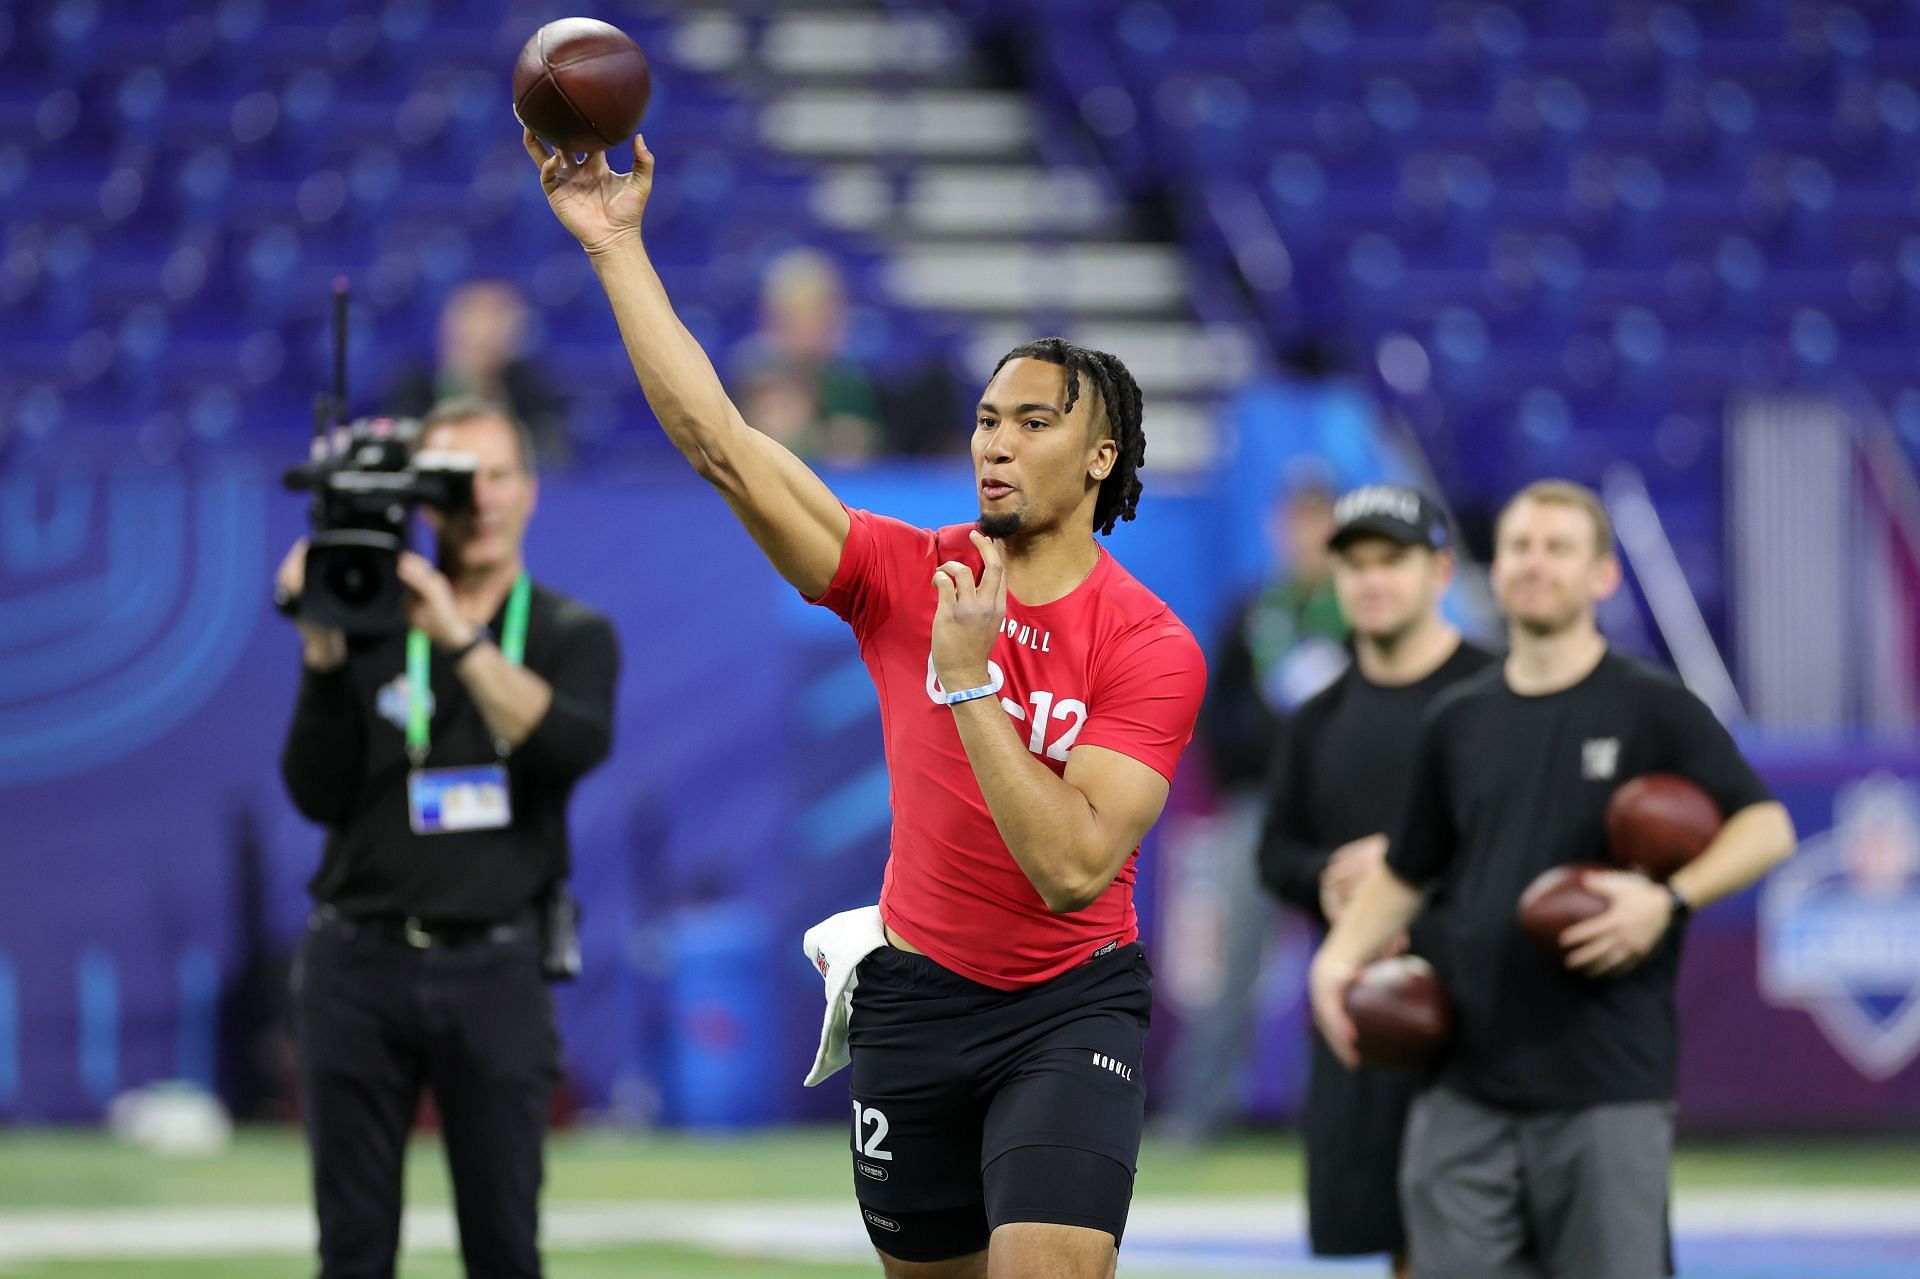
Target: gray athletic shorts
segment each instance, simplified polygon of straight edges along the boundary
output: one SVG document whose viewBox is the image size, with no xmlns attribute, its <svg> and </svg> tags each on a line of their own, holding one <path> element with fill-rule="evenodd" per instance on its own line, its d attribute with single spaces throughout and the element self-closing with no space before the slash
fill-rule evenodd
<svg viewBox="0 0 1920 1279">
<path fill-rule="evenodd" d="M 1667 1214 L 1674 1109 L 1671 1102 L 1617 1103 L 1567 1111 L 1525 1112 L 1493 1107 L 1438 1085 L 1423 1092 L 1411 1107 L 1401 1156 L 1400 1189 L 1414 1279 L 1658 1279 L 1671 1273 Z"/>
</svg>

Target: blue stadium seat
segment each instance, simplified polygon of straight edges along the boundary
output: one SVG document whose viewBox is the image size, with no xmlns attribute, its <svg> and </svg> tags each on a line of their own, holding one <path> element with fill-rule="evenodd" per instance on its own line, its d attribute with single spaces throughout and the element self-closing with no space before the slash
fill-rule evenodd
<svg viewBox="0 0 1920 1279">
<path fill-rule="evenodd" d="M 280 123 L 277 139 L 278 146 L 292 148 L 298 163 L 310 163 L 322 153 L 333 139 L 354 131 L 352 124 L 342 119 L 344 104 L 337 101 L 332 77 L 323 69 L 310 65 L 290 75 L 278 92 Z M 391 116 L 379 108 L 371 108 L 380 112 L 380 126 L 390 128 Z"/>
<path fill-rule="evenodd" d="M 1310 244 L 1317 238 L 1325 215 L 1329 186 L 1325 167 L 1316 157 L 1306 151 L 1289 151 L 1275 156 L 1267 172 L 1265 186 L 1268 203 L 1283 234 Z"/>
<path fill-rule="evenodd" d="M 251 80 L 256 48 L 266 32 L 266 7 L 262 0 L 220 0 L 213 14 L 214 37 L 210 63 L 224 88 L 232 88 Z"/>
<path fill-rule="evenodd" d="M 159 67 L 148 65 L 129 72 L 117 84 L 114 96 L 117 145 L 122 148 L 132 145 L 150 144 L 157 140 L 163 129 L 168 99 L 168 79 Z"/>
<path fill-rule="evenodd" d="M 75 76 L 90 69 L 96 60 L 101 19 L 100 6 L 92 0 L 57 0 L 39 12 L 38 37 L 40 60 L 61 82 L 70 82 Z"/>
<path fill-rule="evenodd" d="M 298 304 L 296 293 L 299 281 L 303 247 L 298 233 L 289 227 L 277 224 L 257 232 L 246 246 L 240 263 L 241 273 L 240 285 L 250 317 L 257 323 L 272 324 L 284 318 Z"/>
<path fill-rule="evenodd" d="M 1615 384 L 1627 397 L 1644 398 L 1664 388 L 1669 342 L 1667 328 L 1654 312 L 1644 307 L 1632 306 L 1621 309 L 1615 316 L 1610 337 L 1614 361 Z"/>
<path fill-rule="evenodd" d="M 1433 360 L 1434 381 L 1436 388 L 1443 396 L 1455 394 L 1471 396 L 1480 391 L 1487 376 L 1487 364 L 1492 351 L 1491 337 L 1485 320 L 1476 310 L 1465 306 L 1451 306 L 1442 310 L 1435 318 L 1427 348 Z"/>
</svg>

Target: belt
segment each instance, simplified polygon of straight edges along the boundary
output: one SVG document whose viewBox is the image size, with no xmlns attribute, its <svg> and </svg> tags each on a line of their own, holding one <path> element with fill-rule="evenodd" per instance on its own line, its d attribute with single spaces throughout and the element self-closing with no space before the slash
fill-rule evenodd
<svg viewBox="0 0 1920 1279">
<path fill-rule="evenodd" d="M 315 930 L 330 930 L 348 938 L 369 937 L 406 945 L 415 949 L 447 949 L 480 944 L 507 944 L 535 939 L 538 926 L 530 913 L 507 921 L 489 924 L 459 923 L 429 923 L 417 917 L 381 916 L 349 917 L 330 904 L 315 908 L 309 924 Z"/>
</svg>

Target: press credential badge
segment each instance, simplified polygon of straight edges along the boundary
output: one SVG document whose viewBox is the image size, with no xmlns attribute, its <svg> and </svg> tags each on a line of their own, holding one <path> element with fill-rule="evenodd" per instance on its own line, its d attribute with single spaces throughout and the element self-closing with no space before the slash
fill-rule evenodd
<svg viewBox="0 0 1920 1279">
<path fill-rule="evenodd" d="M 506 767 L 496 764 L 469 767 L 413 770 L 408 777 L 408 790 L 411 830 L 422 835 L 506 828 L 512 821 Z"/>
<path fill-rule="evenodd" d="M 408 776 L 408 799 L 411 830 L 422 835 L 508 828 L 512 819 L 507 769 L 503 758 L 491 764 L 428 769 L 423 766 L 430 749 L 430 646 L 427 637 L 416 628 L 408 633 L 408 692 L 407 749 L 414 766 Z M 502 655 L 515 666 L 523 663 L 530 592 L 530 580 L 522 573 L 508 599 L 501 643 Z"/>
</svg>

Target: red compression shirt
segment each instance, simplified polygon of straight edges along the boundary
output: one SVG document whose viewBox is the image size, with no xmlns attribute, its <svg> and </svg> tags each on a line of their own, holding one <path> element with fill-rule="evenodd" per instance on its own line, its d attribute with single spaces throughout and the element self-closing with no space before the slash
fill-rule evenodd
<svg viewBox="0 0 1920 1279">
<path fill-rule="evenodd" d="M 956 559 L 978 574 L 982 563 L 964 524 L 929 530 L 851 509 L 851 526 L 835 578 L 818 601 L 851 624 L 879 694 L 893 818 L 891 851 L 881 897 L 882 916 L 898 935 L 950 970 L 993 988 L 1013 990 L 1041 983 L 1138 934 L 1133 895 L 1138 848 L 1095 903 L 1072 914 L 1053 914 L 1011 855 L 995 826 L 931 666 L 935 566 Z M 1036 755 L 1059 775 L 1073 746 L 1097 746 L 1129 756 L 1171 779 L 1194 726 L 1206 683 L 1204 655 L 1190 633 L 1170 609 L 1104 552 L 1090 576 L 1065 597 L 1044 606 L 1025 606 L 1009 593 L 1006 621 L 989 663 L 1003 707 Z"/>
</svg>

